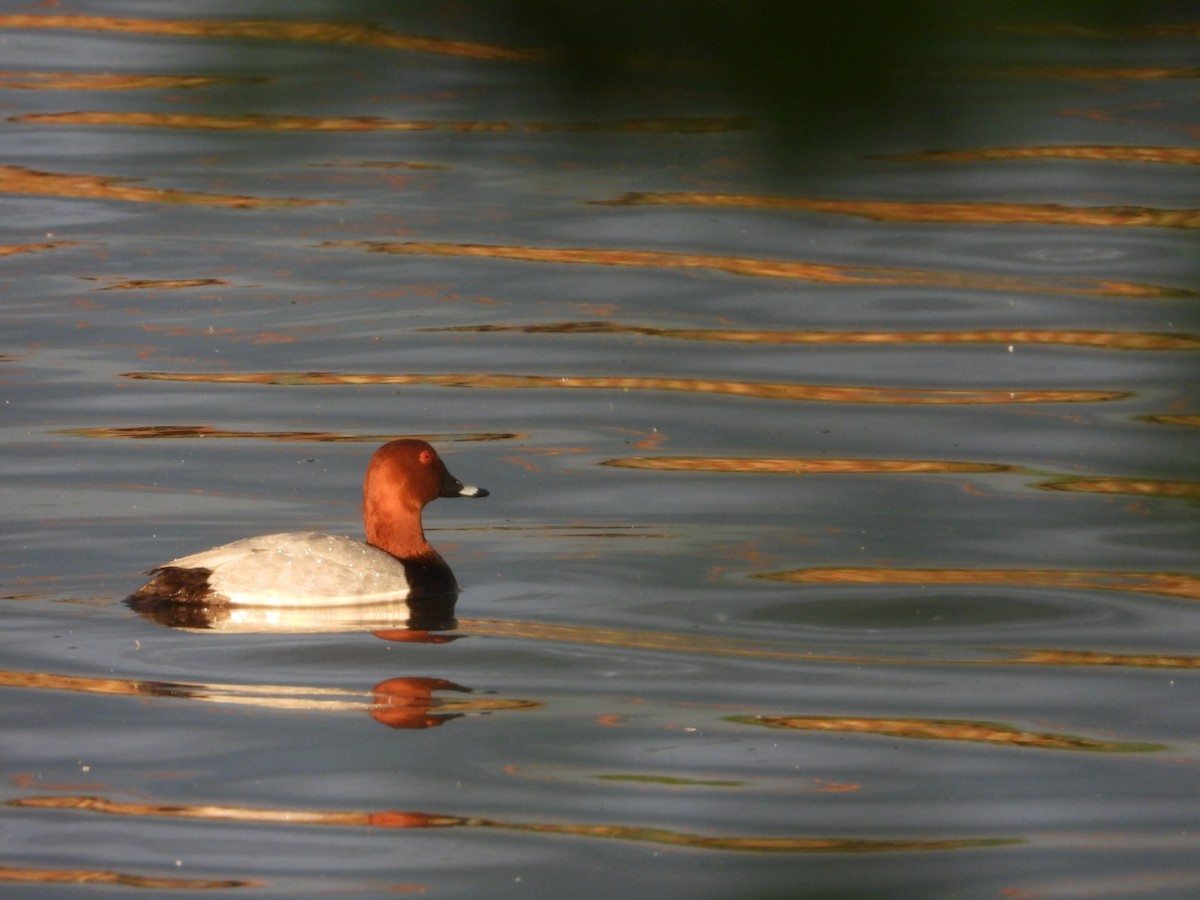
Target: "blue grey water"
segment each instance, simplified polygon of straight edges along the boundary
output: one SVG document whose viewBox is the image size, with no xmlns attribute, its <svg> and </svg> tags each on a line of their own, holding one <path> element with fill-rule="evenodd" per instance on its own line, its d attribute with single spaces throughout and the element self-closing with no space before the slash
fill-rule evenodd
<svg viewBox="0 0 1200 900">
<path fill-rule="evenodd" d="M 1192 26 L 1106 36 L 961 28 L 955 68 L 929 74 L 923 103 L 956 110 L 955 127 L 934 135 L 899 123 L 850 140 L 778 145 L 730 94 L 674 74 L 660 94 L 610 93 L 599 108 L 566 102 L 545 64 L 270 34 L 192 33 L 179 21 L 370 22 L 396 33 L 508 45 L 507 26 L 454 3 L 423 10 L 270 3 L 179 5 L 152 1 L 0 11 L 0 446 L 0 688 L 0 882 L 7 897 L 194 890 L 230 896 L 647 897 L 1193 897 L 1200 889 L 1197 795 L 1200 610 L 1197 519 L 1197 154 L 1194 23 L 1166 6 L 1160 23 Z M 153 564 L 243 536 L 293 528 L 361 535 L 359 492 L 364 463 L 378 442 L 410 434 L 434 439 L 456 476 L 492 491 L 486 501 L 434 503 L 425 524 L 461 581 L 456 630 L 406 632 L 403 609 L 342 616 L 141 617 L 121 602 Z M 700 205 L 715 195 L 966 205 L 960 220 L 878 219 L 879 209 Z M 1100 208 L 1093 220 L 1028 221 L 1021 207 Z M 370 130 L 380 122 L 508 123 L 508 129 Z M 1094 148 L 1087 154 L 971 157 L 980 148 Z M 96 76 L 214 76 L 229 81 L 103 84 Z M 731 117 L 705 131 L 678 125 L 686 116 Z M 1039 71 L 991 72 L 997 54 Z M 659 204 L 612 203 L 626 194 L 657 192 Z M 1148 224 L 1121 224 L 1116 206 L 1140 212 Z M 764 262 L 810 266 L 763 275 Z"/>
</svg>

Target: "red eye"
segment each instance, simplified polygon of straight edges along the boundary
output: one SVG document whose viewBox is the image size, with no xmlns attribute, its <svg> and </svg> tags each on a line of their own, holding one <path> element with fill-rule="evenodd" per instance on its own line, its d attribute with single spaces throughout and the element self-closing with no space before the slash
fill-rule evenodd
<svg viewBox="0 0 1200 900">
<path fill-rule="evenodd" d="M 423 450 L 419 455 L 420 462 L 424 464 L 428 464 L 432 462 L 433 456 L 432 452 L 428 450 Z"/>
</svg>

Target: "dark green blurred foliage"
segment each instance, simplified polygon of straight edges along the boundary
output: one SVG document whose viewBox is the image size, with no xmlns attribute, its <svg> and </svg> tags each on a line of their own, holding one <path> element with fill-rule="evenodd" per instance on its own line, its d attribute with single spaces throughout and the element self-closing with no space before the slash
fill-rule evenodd
<svg viewBox="0 0 1200 900">
<path fill-rule="evenodd" d="M 1099 0 L 1047 4 L 1017 0 L 1006 2 L 883 2 L 879 0 L 833 0 L 827 3 L 798 0 L 565 0 L 512 0 L 503 10 L 528 44 L 549 50 L 570 103 L 591 110 L 603 105 L 610 92 L 655 94 L 671 83 L 725 89 L 745 111 L 762 116 L 785 143 L 792 146 L 845 140 L 919 114 L 934 128 L 952 125 L 956 110 L 920 103 L 920 77 L 954 64 L 956 36 L 968 29 L 977 40 L 981 31 L 1004 35 L 1004 27 L 1043 24 L 1096 31 L 1119 29 L 1165 12 L 1158 6 Z M 1006 63 L 1002 44 L 997 51 L 997 64 Z"/>
</svg>

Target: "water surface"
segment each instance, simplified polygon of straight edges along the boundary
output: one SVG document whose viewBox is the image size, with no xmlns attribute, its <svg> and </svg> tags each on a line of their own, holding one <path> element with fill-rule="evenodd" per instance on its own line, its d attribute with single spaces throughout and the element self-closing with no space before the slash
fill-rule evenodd
<svg viewBox="0 0 1200 900">
<path fill-rule="evenodd" d="M 601 105 L 566 104 L 549 62 L 515 25 L 456 5 L 409 13 L 366 5 L 340 11 L 260 2 L 190 12 L 151 2 L 2 14 L 4 146 L 0 167 L 4 506 L 0 881 L 29 896 L 182 890 L 253 896 L 364 894 L 763 897 L 1188 897 L 1196 895 L 1197 518 L 1197 315 L 1194 21 L 1165 6 L 1140 26 L 1099 33 L 962 24 L 948 68 L 923 73 L 918 103 L 955 110 L 954 127 L 926 132 L 915 121 L 844 141 L 780 144 L 742 97 L 666 65 L 658 93 L 613 87 Z M 485 503 L 435 503 L 425 522 L 465 588 L 452 614 L 414 631 L 405 610 L 369 609 L 350 616 L 140 616 L 121 602 L 152 564 L 246 535 L 295 528 L 360 535 L 359 484 L 368 454 L 382 441 L 409 434 L 435 441 L 458 477 L 492 491 Z"/>
</svg>

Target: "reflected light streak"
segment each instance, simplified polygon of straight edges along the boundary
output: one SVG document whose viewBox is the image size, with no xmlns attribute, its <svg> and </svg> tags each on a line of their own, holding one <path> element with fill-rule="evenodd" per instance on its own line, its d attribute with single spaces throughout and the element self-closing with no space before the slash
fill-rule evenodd
<svg viewBox="0 0 1200 900">
<path fill-rule="evenodd" d="M 1200 297 L 1200 292 L 1174 287 L 1105 280 L 1029 279 L 1025 277 L 868 266 L 842 266 L 795 261 L 655 251 L 587 248 L 557 248 L 436 242 L 326 241 L 318 246 L 351 248 L 380 253 L 453 257 L 472 257 L 554 264 L 574 264 L 720 271 L 741 276 L 792 279 L 833 284 L 943 287 L 1028 293 L 1071 294 L 1130 297 Z"/>
<path fill-rule="evenodd" d="M 1064 477 L 1040 483 L 1034 486 L 1046 490 L 1107 494 L 1121 494 L 1154 497 L 1181 498 L 1200 498 L 1200 483 L 1194 482 L 1096 477 Z"/>
<path fill-rule="evenodd" d="M 230 287 L 230 282 L 217 278 L 194 278 L 192 279 L 137 279 L 116 281 L 95 289 L 99 291 L 122 290 L 150 290 L 154 291 L 188 289 L 199 287 Z"/>
<path fill-rule="evenodd" d="M 820 654 L 784 649 L 784 645 L 691 635 L 567 626 L 545 623 L 463 619 L 459 627 L 473 634 L 520 639 L 561 641 L 573 643 L 706 655 L 744 657 L 768 660 L 782 660 L 800 663 L 833 663 L 917 666 L 993 666 L 1016 665 L 1200 669 L 1200 656 L 1153 654 L 1131 654 L 1049 649 L 1016 649 L 994 648 L 988 651 L 1005 655 L 974 659 L 910 658 Z"/>
<path fill-rule="evenodd" d="M 158 890 L 223 890 L 266 886 L 267 882 L 242 879 L 197 879 L 144 876 L 110 870 L 87 869 L 21 868 L 0 865 L 0 883 L 21 884 L 98 884 Z"/>
<path fill-rule="evenodd" d="M 1154 424 L 1189 427 L 1200 427 L 1200 415 L 1174 414 L 1157 414 L 1139 417 L 1141 420 Z"/>
<path fill-rule="evenodd" d="M 9 89 L 94 91 L 157 89 L 184 89 L 217 85 L 266 83 L 269 79 L 263 77 L 239 76 L 134 75 L 130 74 L 0 71 L 0 87 Z"/>
<path fill-rule="evenodd" d="M 617 458 L 602 461 L 601 465 L 623 468 L 662 471 L 722 472 L 745 474 L 864 474 L 868 473 L 895 474 L 1020 473 L 1022 469 L 1007 464 L 929 460 L 889 460 L 821 458 L 758 458 L 661 456 Z"/>
<path fill-rule="evenodd" d="M 87 246 L 89 242 L 63 241 L 46 242 L 11 245 L 0 245 L 0 257 L 25 253 L 44 252 L 42 251 L 57 249 L 62 247 Z M 3 192 L 3 174 L 0 170 L 0 192 Z"/>
<path fill-rule="evenodd" d="M 808 198 L 684 192 L 631 192 L 601 204 L 617 206 L 642 206 L 651 205 L 741 208 L 767 210 L 789 210 L 857 216 L 875 221 L 912 223 L 1033 224 L 1067 226 L 1200 228 L 1200 209 L 1159 209 L 1135 206 L 1071 207 L 1055 204 L 1033 204 L 978 202 L 913 202 Z"/>
<path fill-rule="evenodd" d="M 241 39 L 350 45 L 462 57 L 483 60 L 519 61 L 535 59 L 538 55 L 529 51 L 470 41 L 450 40 L 398 33 L 379 25 L 347 22 L 329 22 L 235 19 L 164 19 L 76 15 L 16 15 L 0 15 L 0 29 L 65 29 L 163 36 Z"/>
<path fill-rule="evenodd" d="M 1189 334 L 1028 329 L 951 331 L 904 331 L 870 332 L 863 331 L 759 330 L 700 328 L 675 328 L 640 326 L 608 321 L 584 321 L 514 325 L 484 324 L 417 329 L 423 332 L 454 333 L 507 333 L 585 335 L 602 334 L 698 341 L 748 343 L 765 345 L 786 344 L 856 344 L 875 345 L 942 344 L 1066 345 L 1105 349 L 1140 350 L 1200 350 L 1200 336 Z"/>
<path fill-rule="evenodd" d="M 1063 145 L 1058 146 L 1000 147 L 952 150 L 939 150 L 883 156 L 879 158 L 905 162 L 966 162 L 1031 159 L 1078 159 L 1098 161 L 1160 163 L 1169 164 L 1200 165 L 1200 148 L 1141 146 L 1081 145 Z"/>
<path fill-rule="evenodd" d="M 134 184 L 138 179 L 40 171 L 18 166 L 0 166 L 0 194 L 34 195 L 122 201 L 238 208 L 313 206 L 339 202 L 290 198 L 266 198 L 241 195 L 223 195 L 143 187 Z"/>
<path fill-rule="evenodd" d="M 33 113 L 8 117 L 7 122 L 52 125 L 79 125 L 237 131 L 274 131 L 371 132 L 382 131 L 480 133 L 611 133 L 700 134 L 739 131 L 752 127 L 752 122 L 742 117 L 706 116 L 683 117 L 633 118 L 590 121 L 550 121 L 512 122 L 497 120 L 401 120 L 370 116 L 314 116 L 262 114 L 220 115 L 150 113 L 104 111 Z"/>
<path fill-rule="evenodd" d="M 308 712 L 365 712 L 381 723 L 394 727 L 430 727 L 464 715 L 487 712 L 537 709 L 542 705 L 535 701 L 475 696 L 470 689 L 445 680 L 416 677 L 390 678 L 376 685 L 368 693 L 341 689 L 280 685 L 217 684 L 160 682 L 0 670 L 0 688 L 39 689 L 117 696 L 169 698 L 280 710 L 302 710 Z M 464 696 L 449 698 L 433 697 L 433 691 L 450 691 Z"/>
<path fill-rule="evenodd" d="M 1009 464 L 942 460 L 903 460 L 836 458 L 767 458 L 745 457 L 656 456 L 614 458 L 602 461 L 599 465 L 640 470 L 753 474 L 1033 474 L 1027 469 Z M 1193 482 L 1119 478 L 1099 476 L 1060 476 L 1048 481 L 1034 483 L 1032 487 L 1056 491 L 1107 494 L 1124 494 L 1149 497 L 1180 498 L 1200 498 L 1200 483 Z"/>
<path fill-rule="evenodd" d="M 520 833 L 640 842 L 711 851 L 769 853 L 823 852 L 839 853 L 925 852 L 1003 846 L 1021 842 L 1011 838 L 911 839 L 749 837 L 695 834 L 658 828 L 631 826 L 521 822 L 416 811 L 343 812 L 320 810 L 288 810 L 193 804 L 164 804 L 121 802 L 97 796 L 24 797 L 6 802 L 13 808 L 75 810 L 109 815 L 260 823 L 264 824 L 401 829 L 419 829 L 461 827 L 494 829 Z"/>
<path fill-rule="evenodd" d="M 1180 573 L 1066 570 L 1000 569 L 922 569 L 831 567 L 818 567 L 758 574 L 752 577 L 766 580 L 796 583 L 854 585 L 908 585 L 931 586 L 958 585 L 993 585 L 1136 592 L 1195 600 L 1200 600 L 1200 576 Z"/>
<path fill-rule="evenodd" d="M 372 434 L 357 435 L 344 433 L 296 431 L 243 431 L 223 429 L 201 425 L 159 425 L 151 426 L 76 428 L 53 430 L 48 433 L 98 439 L 246 439 L 290 442 L 349 443 L 384 443 L 399 439 L 417 439 L 435 443 L 458 442 L 499 441 L 522 439 L 527 436 L 521 433 L 439 433 L 398 435 Z"/>
<path fill-rule="evenodd" d="M 490 373 L 406 374 L 313 372 L 235 373 L 179 373 L 142 371 L 122 373 L 121 377 L 130 379 L 212 384 L 245 384 L 290 386 L 335 385 L 419 385 L 502 390 L 537 389 L 563 389 L 673 391 L 727 395 L 758 399 L 847 403 L 871 403 L 900 405 L 1067 403 L 1115 401 L 1130 396 L 1129 392 L 1085 390 L 998 390 L 887 388 L 652 377 L 560 377 Z"/>
<path fill-rule="evenodd" d="M 1152 743 L 1104 741 L 1068 734 L 1024 731 L 1013 726 L 989 722 L 962 720 L 869 718 L 865 717 L 789 716 L 730 716 L 726 721 L 742 724 L 785 730 L 865 734 L 907 739 L 973 742 L 1004 746 L 1052 750 L 1115 753 L 1136 753 L 1159 752 L 1167 749 L 1166 745 Z"/>
<path fill-rule="evenodd" d="M 145 681 L 115 678 L 102 678 L 7 670 L 0 670 L 0 688 L 39 689 L 109 695 L 141 697 L 151 696 L 286 709 L 301 709 L 327 711 L 368 710 L 371 706 L 369 694 L 347 691 L 343 689 L 274 685 L 219 684 Z"/>
</svg>

